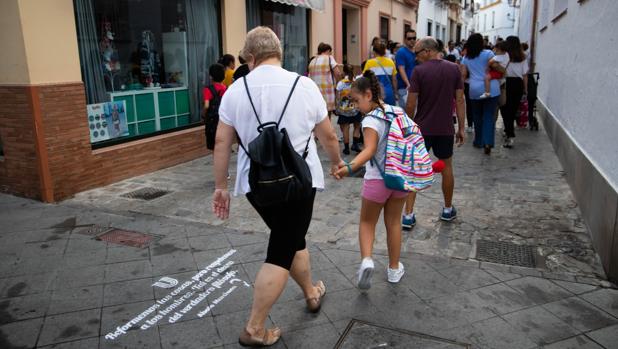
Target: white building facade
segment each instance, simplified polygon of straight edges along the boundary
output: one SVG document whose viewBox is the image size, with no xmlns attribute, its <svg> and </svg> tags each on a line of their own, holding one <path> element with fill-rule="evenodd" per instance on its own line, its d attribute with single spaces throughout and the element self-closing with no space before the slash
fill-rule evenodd
<svg viewBox="0 0 618 349">
<path fill-rule="evenodd" d="M 610 279 L 616 282 L 618 278 L 618 160 L 618 138 L 615 133 L 618 128 L 618 70 L 614 61 L 618 54 L 618 45 L 612 44 L 618 36 L 618 28 L 615 23 L 618 16 L 618 3 L 614 0 L 523 0 L 521 6 L 521 26 L 519 32 L 520 40 L 530 42 L 533 69 L 540 74 L 536 104 L 540 118 L 553 145 L 592 238 L 596 250 Z"/>
<path fill-rule="evenodd" d="M 443 41 L 445 44 L 451 41 L 458 42 L 467 38 L 474 29 L 473 19 L 474 0 L 421 0 L 419 3 L 417 25 L 417 33 L 419 37 L 432 36 Z"/>
<path fill-rule="evenodd" d="M 419 7 L 417 25 L 417 33 L 418 37 L 431 36 L 444 41 L 447 35 L 448 13 L 448 4 L 441 0 L 421 0 L 419 3 Z"/>
<path fill-rule="evenodd" d="M 521 0 L 475 0 L 477 10 L 474 15 L 475 26 L 474 31 L 480 33 L 485 37 L 487 37 L 490 43 L 495 43 L 498 38 L 505 38 L 511 35 L 517 35 L 519 22 L 519 9 Z"/>
</svg>

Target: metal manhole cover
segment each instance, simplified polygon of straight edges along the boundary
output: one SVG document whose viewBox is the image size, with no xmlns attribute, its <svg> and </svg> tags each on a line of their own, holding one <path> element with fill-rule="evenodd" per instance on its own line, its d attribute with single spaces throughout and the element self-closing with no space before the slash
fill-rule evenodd
<svg viewBox="0 0 618 349">
<path fill-rule="evenodd" d="M 484 240 L 478 240 L 477 243 L 476 260 L 485 261 L 494 263 L 534 268 L 536 267 L 534 250 L 533 250 L 532 246 L 524 245 L 519 245 L 508 242 Z"/>
<path fill-rule="evenodd" d="M 148 200 L 152 200 L 170 193 L 170 191 L 168 191 L 156 188 L 146 187 L 127 193 L 120 195 L 123 197 L 135 199 Z"/>
<path fill-rule="evenodd" d="M 470 348 L 470 345 L 411 331 L 391 328 L 362 321 L 353 319 L 349 324 L 337 343 L 334 348 L 338 349 L 379 348 L 401 348 L 412 349 L 416 348 L 423 349 L 453 349 Z"/>
<path fill-rule="evenodd" d="M 111 243 L 140 248 L 144 248 L 151 242 L 155 239 L 155 236 L 143 233 L 112 228 L 112 230 L 97 236 L 95 240 L 105 241 Z"/>
<path fill-rule="evenodd" d="M 104 226 L 94 224 L 92 225 L 84 226 L 80 226 L 79 229 L 74 230 L 74 233 L 82 235 L 93 236 L 97 236 L 106 232 L 113 229 L 112 227 Z"/>
</svg>

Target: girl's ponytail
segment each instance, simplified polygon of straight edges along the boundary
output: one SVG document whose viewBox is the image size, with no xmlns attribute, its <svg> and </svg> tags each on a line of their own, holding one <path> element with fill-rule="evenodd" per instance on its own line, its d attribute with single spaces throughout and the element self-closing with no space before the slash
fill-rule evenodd
<svg viewBox="0 0 618 349">
<path fill-rule="evenodd" d="M 372 101 L 376 103 L 380 108 L 384 109 L 380 100 L 382 95 L 382 88 L 374 72 L 370 70 L 366 70 L 363 74 L 363 76 L 355 81 L 353 87 L 360 91 L 364 92 L 368 90 L 372 91 Z"/>
</svg>

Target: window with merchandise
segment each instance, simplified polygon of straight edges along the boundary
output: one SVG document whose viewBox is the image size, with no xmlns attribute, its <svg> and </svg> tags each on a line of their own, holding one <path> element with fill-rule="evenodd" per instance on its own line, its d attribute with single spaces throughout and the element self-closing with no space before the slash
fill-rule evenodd
<svg viewBox="0 0 618 349">
<path fill-rule="evenodd" d="M 201 124 L 202 89 L 209 83 L 208 67 L 217 61 L 221 53 L 220 26 L 220 1 L 186 0 L 151 0 L 147 1 L 129 0 L 74 0 L 82 78 L 86 89 L 88 123 L 92 148 L 98 148 L 194 126 Z"/>
<path fill-rule="evenodd" d="M 247 31 L 259 26 L 267 26 L 274 31 L 282 43 L 284 56 L 283 59 L 283 67 L 288 70 L 302 74 L 306 73 L 309 53 L 307 49 L 309 40 L 308 33 L 308 17 L 310 11 L 303 7 L 260 0 L 246 0 Z"/>
</svg>

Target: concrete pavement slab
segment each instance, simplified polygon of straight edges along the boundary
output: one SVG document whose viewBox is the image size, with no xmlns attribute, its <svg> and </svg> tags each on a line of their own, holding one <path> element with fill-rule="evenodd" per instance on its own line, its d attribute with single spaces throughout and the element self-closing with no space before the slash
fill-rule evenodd
<svg viewBox="0 0 618 349">
<path fill-rule="evenodd" d="M 600 289 L 591 292 L 580 295 L 580 299 L 581 298 L 585 300 L 603 310 L 609 313 L 618 318 L 618 290 L 614 289 Z"/>
<path fill-rule="evenodd" d="M 599 329 L 613 324 L 618 323 L 618 320 L 607 313 L 599 309 L 587 302 L 577 297 L 572 297 L 555 302 L 543 305 L 543 307 L 572 327 L 582 332 Z"/>
<path fill-rule="evenodd" d="M 12 322 L 4 325 L 0 325 L 0 347 L 5 348 L 34 348 L 36 345 L 44 318 L 37 318 L 16 322 Z"/>
<path fill-rule="evenodd" d="M 542 304 L 569 297 L 573 294 L 560 287 L 548 280 L 535 277 L 526 277 L 505 282 L 507 285 L 520 292 L 537 304 Z"/>
<path fill-rule="evenodd" d="M 574 336 L 579 332 L 540 306 L 525 309 L 502 316 L 508 323 L 539 345 L 544 345 L 562 340 Z"/>
<path fill-rule="evenodd" d="M 47 314 L 50 315 L 65 313 L 89 309 L 101 308 L 103 304 L 103 285 L 94 285 L 75 288 L 65 288 L 54 290 L 52 295 L 51 300 Z"/>
<path fill-rule="evenodd" d="M 74 340 L 99 336 L 99 331 L 101 315 L 101 308 L 55 315 L 45 317 L 38 345 L 42 346 L 64 342 L 68 342 Z"/>
<path fill-rule="evenodd" d="M 609 326 L 598 330 L 586 333 L 586 336 L 592 339 L 597 343 L 601 345 L 606 348 L 618 348 L 618 325 L 612 325 L 614 326 Z"/>
<path fill-rule="evenodd" d="M 603 347 L 599 345 L 589 338 L 583 335 L 573 337 L 565 340 L 553 343 L 544 347 L 544 348 L 549 349 L 603 349 Z"/>
</svg>

